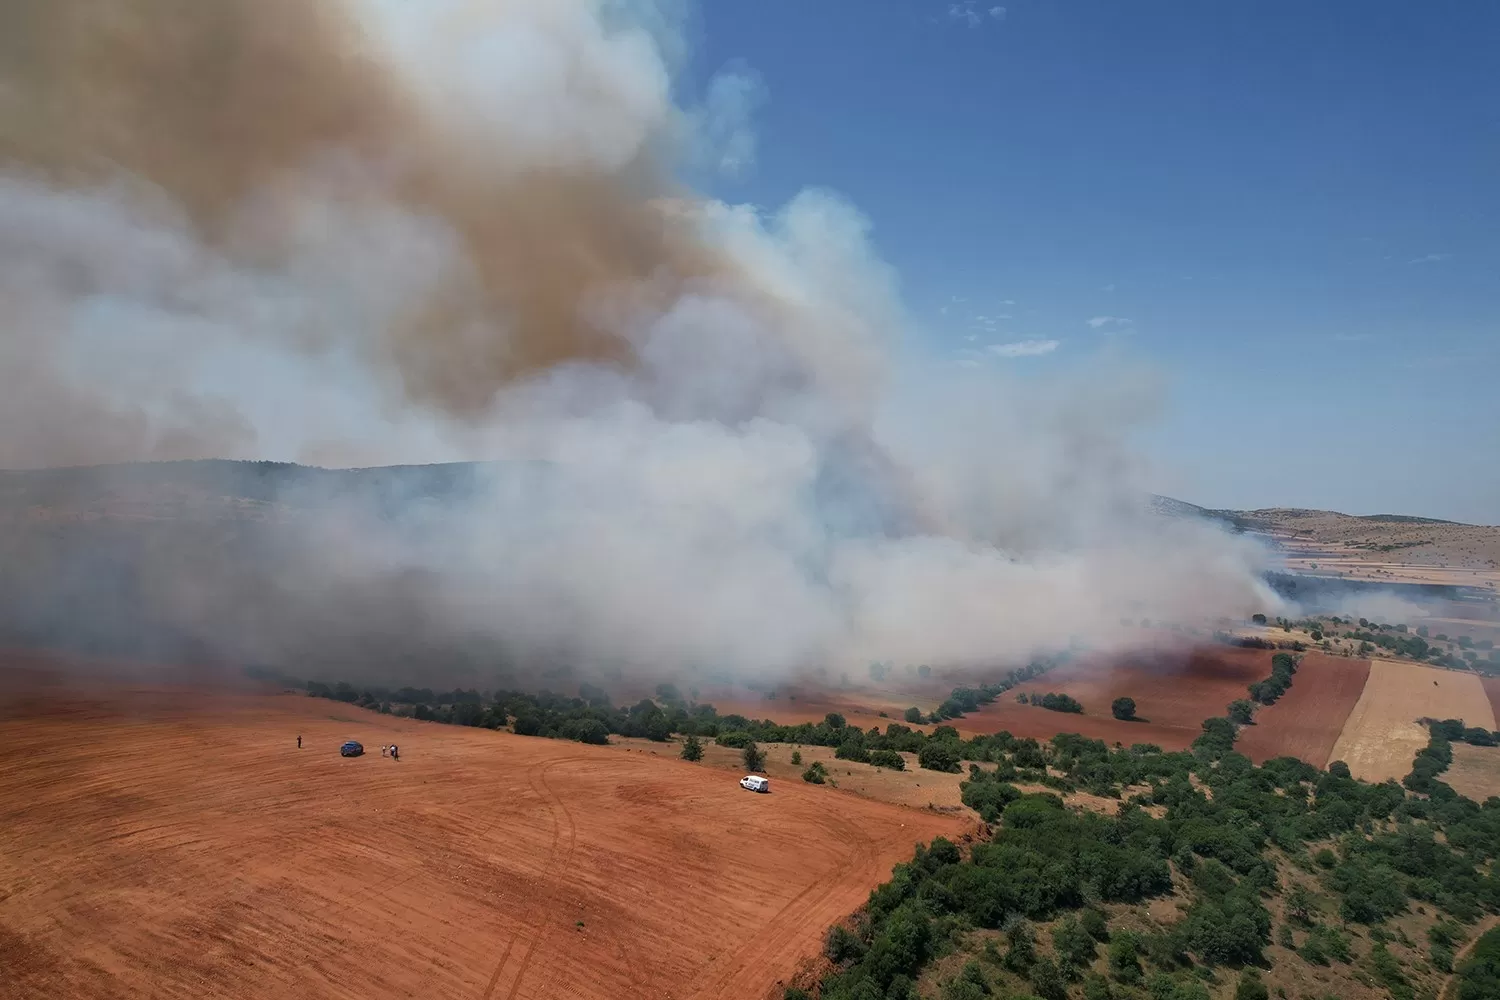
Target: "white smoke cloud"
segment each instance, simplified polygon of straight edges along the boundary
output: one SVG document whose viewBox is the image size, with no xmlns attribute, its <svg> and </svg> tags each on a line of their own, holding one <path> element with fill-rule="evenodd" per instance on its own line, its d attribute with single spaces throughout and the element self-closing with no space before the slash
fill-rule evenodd
<svg viewBox="0 0 1500 1000">
<path fill-rule="evenodd" d="M 755 153 L 748 121 L 764 89 L 746 68 L 719 77 L 697 111 L 681 112 L 670 100 L 684 15 L 674 7 L 581 0 L 350 2 L 369 58 L 400 109 L 401 130 L 326 147 L 254 184 L 207 224 L 180 178 L 88 181 L 28 168 L 0 174 L 0 301 L 10 319 L 0 340 L 0 464 L 14 467 L 201 455 L 261 456 L 353 465 L 474 459 L 499 462 L 470 496 L 385 513 L 326 499 L 291 525 L 292 553 L 247 596 L 243 568 L 205 564 L 154 580 L 173 622 L 241 655 L 276 656 L 278 614 L 342 635 L 378 625 L 357 597 L 382 581 L 434 631 L 501 638 L 512 648 L 660 672 L 713 668 L 784 673 L 836 663 L 1010 661 L 1077 642 L 1125 645 L 1121 616 L 1179 620 L 1275 607 L 1259 578 L 1260 550 L 1206 525 L 1150 517 L 1129 437 L 1160 396 L 1150 378 L 1121 370 L 1025 387 L 984 371 L 958 390 L 940 370 L 911 365 L 896 277 L 871 246 L 869 221 L 833 193 L 808 190 L 774 213 L 703 200 L 653 178 L 652 164 L 672 152 L 691 160 L 705 136 L 722 169 L 748 167 Z M 555 320 L 583 338 L 532 356 Z M 536 286 L 557 290 L 529 312 Z M 582 179 L 559 196 L 551 177 Z"/>
</svg>

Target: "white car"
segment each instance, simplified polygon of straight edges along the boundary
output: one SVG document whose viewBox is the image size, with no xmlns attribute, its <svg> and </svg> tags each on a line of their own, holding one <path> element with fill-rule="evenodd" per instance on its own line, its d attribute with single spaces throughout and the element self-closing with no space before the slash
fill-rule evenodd
<svg viewBox="0 0 1500 1000">
<path fill-rule="evenodd" d="M 764 777 L 756 775 L 747 775 L 741 779 L 739 783 L 741 787 L 752 791 L 765 793 L 769 791 L 769 780 Z"/>
</svg>

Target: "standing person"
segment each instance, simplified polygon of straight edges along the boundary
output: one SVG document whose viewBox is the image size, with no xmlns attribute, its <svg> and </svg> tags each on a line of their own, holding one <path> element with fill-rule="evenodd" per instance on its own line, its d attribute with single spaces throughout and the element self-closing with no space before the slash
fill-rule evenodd
<svg viewBox="0 0 1500 1000">
<path fill-rule="evenodd" d="M 392 758 L 399 761 L 399 754 L 398 749 L 396 745 L 392 744 L 390 749 Z"/>
<path fill-rule="evenodd" d="M 302 738 L 300 734 L 297 737 L 297 745 L 298 749 L 302 749 Z"/>
</svg>

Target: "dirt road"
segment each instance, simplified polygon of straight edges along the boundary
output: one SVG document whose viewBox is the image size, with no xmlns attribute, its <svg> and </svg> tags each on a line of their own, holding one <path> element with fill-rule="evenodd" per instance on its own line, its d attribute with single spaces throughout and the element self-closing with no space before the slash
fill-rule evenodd
<svg viewBox="0 0 1500 1000">
<path fill-rule="evenodd" d="M 124 694 L 45 696 L 0 707 L 0 883 L 0 963 L 10 972 L 7 997 L 484 998 L 756 998 L 764 995 L 818 947 L 826 926 L 856 907 L 919 840 L 960 831 L 962 821 L 798 783 L 778 782 L 772 795 L 745 793 L 725 771 L 678 762 L 666 746 L 656 755 L 401 720 L 299 696 L 216 695 L 140 687 Z M 350 737 L 366 744 L 367 756 L 344 760 L 336 748 Z M 379 746 L 399 742 L 401 762 L 380 757 Z"/>
</svg>

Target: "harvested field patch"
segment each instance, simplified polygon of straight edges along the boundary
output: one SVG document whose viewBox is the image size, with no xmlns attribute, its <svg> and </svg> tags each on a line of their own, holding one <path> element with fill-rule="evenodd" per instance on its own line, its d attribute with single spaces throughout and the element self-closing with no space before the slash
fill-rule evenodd
<svg viewBox="0 0 1500 1000">
<path fill-rule="evenodd" d="M 959 784 L 967 778 L 967 769 L 961 774 L 919 769 L 916 754 L 903 754 L 908 770 L 896 771 L 867 764 L 836 759 L 834 747 L 763 743 L 758 746 L 767 755 L 763 773 L 772 779 L 774 789 L 778 790 L 788 784 L 805 785 L 801 778 L 802 772 L 816 760 L 823 763 L 835 785 L 823 787 L 831 794 L 851 794 L 879 801 L 921 809 L 933 808 L 951 812 L 963 811 L 971 819 L 975 816 L 962 806 Z M 705 743 L 703 765 L 743 775 L 741 751 Z M 646 750 L 641 741 L 622 741 L 632 750 Z M 800 755 L 801 764 L 792 764 L 790 758 L 794 752 Z M 669 745 L 671 754 L 678 752 L 676 743 Z"/>
<path fill-rule="evenodd" d="M 1399 780 L 1410 772 L 1413 757 L 1430 739 L 1418 718 L 1459 718 L 1472 725 L 1495 729 L 1495 716 L 1478 675 L 1449 671 L 1401 661 L 1372 660 L 1368 680 L 1332 751 L 1330 760 L 1345 760 L 1355 777 L 1377 782 L 1392 778 Z"/>
<path fill-rule="evenodd" d="M 1449 770 L 1438 777 L 1461 794 L 1481 803 L 1490 796 L 1500 796 L 1500 747 L 1482 747 L 1461 743 L 1453 743 L 1454 758 Z"/>
<path fill-rule="evenodd" d="M 859 905 L 919 840 L 962 832 L 965 821 L 781 780 L 770 796 L 745 793 L 726 772 L 655 755 L 398 719 L 298 696 L 214 695 L 161 687 L 107 691 L 91 683 L 87 699 L 53 690 L 0 723 L 0 954 L 16 959 L 24 975 L 6 982 L 7 997 L 288 998 L 418 996 L 469 998 L 761 997 L 817 949 L 826 927 Z M 369 751 L 362 758 L 340 758 L 338 745 L 359 738 Z M 377 752 L 389 741 L 403 746 L 399 764 Z"/>
<path fill-rule="evenodd" d="M 1273 705 L 1260 707 L 1255 714 L 1255 725 L 1242 728 L 1236 748 L 1257 763 L 1279 756 L 1293 756 L 1320 768 L 1327 766 L 1346 721 L 1363 693 L 1370 671 L 1370 661 L 1311 652 L 1301 656 L 1292 685 Z"/>
</svg>

